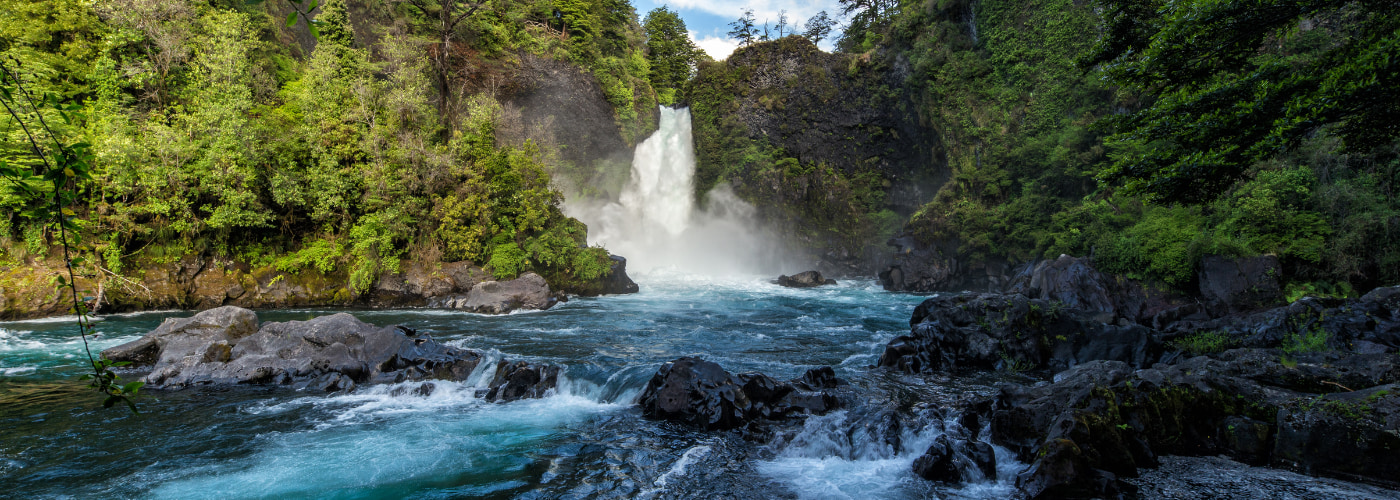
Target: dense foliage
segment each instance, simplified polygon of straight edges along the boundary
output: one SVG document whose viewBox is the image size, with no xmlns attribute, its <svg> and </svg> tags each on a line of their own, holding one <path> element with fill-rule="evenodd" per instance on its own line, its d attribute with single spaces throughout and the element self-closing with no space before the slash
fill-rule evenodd
<svg viewBox="0 0 1400 500">
<path fill-rule="evenodd" d="M 630 5 L 620 0 L 429 2 L 421 10 L 396 2 L 324 2 L 317 14 L 319 42 L 305 35 L 306 23 L 287 29 L 288 7 L 273 3 L 106 0 L 95 2 L 4 0 L 0 5 L 0 56 L 15 59 L 26 83 L 84 111 L 87 117 L 55 128 L 65 140 L 92 144 L 92 179 L 76 187 L 87 205 L 76 207 L 92 266 L 117 276 L 203 254 L 294 272 L 345 272 L 356 290 L 366 290 L 382 272 L 397 270 L 401 260 L 477 262 L 504 279 L 532 269 L 563 287 L 607 273 L 606 251 L 583 247 L 585 227 L 560 213 L 561 194 L 550 185 L 547 151 L 529 141 L 513 147 L 497 139 L 503 108 L 493 87 L 524 51 L 573 62 L 593 73 L 614 108 L 619 129 L 632 138 L 647 133 L 655 106 L 638 20 Z M 0 232 L 4 261 L 10 265 L 48 257 L 56 230 L 48 221 L 28 216 L 37 201 L 9 185 L 0 188 Z M 24 165 L 27 149 L 13 120 L 4 120 L 2 153 L 6 161 Z M 438 7 L 463 15 L 451 37 L 433 29 Z M 556 5 L 562 12 L 562 23 L 551 16 Z"/>
<path fill-rule="evenodd" d="M 1090 255 L 1106 270 L 1190 289 L 1200 256 L 1272 254 L 1282 257 L 1292 288 L 1344 290 L 1400 281 L 1400 207 L 1393 121 L 1359 136 L 1349 129 L 1393 114 L 1393 97 L 1384 106 L 1371 101 L 1395 89 L 1393 15 L 1385 16 L 1379 4 L 1296 4 L 1280 18 L 1263 3 L 1176 2 L 1166 11 L 1138 2 L 1107 2 L 1101 19 L 1095 5 L 1055 0 L 932 2 L 903 10 L 885 34 L 916 66 L 913 82 L 923 89 L 920 111 L 940 131 L 953 178 L 908 226 L 925 241 L 953 241 L 964 258 L 1024 260 L 1061 254 Z M 1105 33 L 1102 45 L 1084 33 Z M 1104 63 L 1092 69 L 1077 65 L 1086 61 Z M 1171 204 L 1171 200 L 1192 200 L 1192 205 Z"/>
<path fill-rule="evenodd" d="M 691 105 L 697 164 L 695 177 L 697 194 L 722 184 L 730 185 L 736 194 L 756 205 L 768 223 L 805 247 L 850 257 L 885 253 L 884 240 L 893 235 L 903 219 L 887 204 L 886 192 L 891 174 L 877 158 L 885 156 L 881 139 L 899 135 L 899 131 L 885 123 L 860 123 L 858 132 L 831 125 L 838 121 L 857 122 L 859 113 L 874 115 L 898 105 L 900 91 L 889 87 L 885 70 L 847 56 L 822 53 L 810 40 L 796 35 L 739 49 L 726 61 L 702 63 L 685 96 Z"/>
<path fill-rule="evenodd" d="M 1400 4 L 1390 2 L 1245 0 L 1241 1 L 1171 3 L 1105 0 L 1106 36 L 1087 62 L 1102 66 L 1102 73 L 1111 81 L 1133 91 L 1153 95 L 1149 106 L 1116 122 L 1118 133 L 1107 142 L 1115 152 L 1115 164 L 1104 176 L 1111 181 L 1126 180 L 1129 188 L 1158 200 L 1196 202 L 1213 200 L 1240 180 L 1252 166 L 1294 148 L 1323 129 L 1343 139 L 1345 151 L 1365 155 L 1391 146 L 1400 132 L 1400 36 Z"/>
<path fill-rule="evenodd" d="M 848 55 L 849 85 L 864 86 L 863 96 L 891 95 L 868 76 L 882 72 L 905 73 L 904 88 L 914 93 L 910 110 L 938 137 L 939 157 L 922 168 L 948 179 L 904 227 L 920 241 L 955 252 L 958 262 L 1023 261 L 1066 254 L 1091 256 L 1103 270 L 1192 290 L 1202 255 L 1279 255 L 1293 293 L 1344 293 L 1400 280 L 1400 202 L 1397 198 L 1397 45 L 1394 4 L 1381 2 L 1076 2 L 1065 0 L 842 1 L 848 23 L 836 47 Z M 793 94 L 766 90 L 753 79 L 789 71 L 783 58 L 751 58 L 751 68 L 704 64 L 694 85 L 697 140 L 719 144 L 699 150 L 701 184 L 722 180 L 744 184 L 737 192 L 761 206 L 776 206 L 803 226 L 871 239 L 884 232 L 869 232 L 895 192 L 887 182 L 865 182 L 845 170 L 840 181 L 807 178 L 824 167 L 802 164 L 752 127 L 751 106 L 781 117 Z M 804 186 L 828 191 L 819 200 L 777 193 L 805 193 Z M 803 77 L 811 93 L 824 93 L 821 81 Z"/>
<path fill-rule="evenodd" d="M 643 21 L 643 25 L 646 35 L 647 58 L 650 68 L 649 79 L 658 96 L 658 101 L 665 105 L 675 104 L 677 93 L 691 77 L 695 64 L 703 57 L 703 53 L 689 37 L 685 24 L 678 14 L 664 6 L 649 12 Z"/>
</svg>

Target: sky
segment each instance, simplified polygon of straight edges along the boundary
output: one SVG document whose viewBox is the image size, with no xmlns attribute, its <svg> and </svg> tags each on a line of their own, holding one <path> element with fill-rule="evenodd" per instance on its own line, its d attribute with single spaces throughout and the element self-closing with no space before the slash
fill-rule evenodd
<svg viewBox="0 0 1400 500">
<path fill-rule="evenodd" d="M 644 18 L 651 10 L 664 5 L 680 15 L 696 44 L 714 59 L 724 59 L 739 45 L 726 34 L 732 29 L 728 24 L 739 18 L 745 9 L 752 9 L 757 23 L 762 23 L 766 20 L 769 25 L 776 23 L 780 11 L 786 10 L 790 22 L 800 25 L 817 13 L 824 10 L 833 18 L 837 18 L 839 11 L 838 0 L 631 0 L 640 18 Z M 820 42 L 819 47 L 828 51 L 832 50 L 832 40 L 828 39 Z M 833 28 L 833 35 L 837 34 L 838 28 Z"/>
</svg>

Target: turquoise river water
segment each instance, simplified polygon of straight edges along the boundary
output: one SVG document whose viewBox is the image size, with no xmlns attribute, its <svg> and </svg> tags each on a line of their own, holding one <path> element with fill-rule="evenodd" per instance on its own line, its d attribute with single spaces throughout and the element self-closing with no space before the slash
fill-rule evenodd
<svg viewBox="0 0 1400 500">
<path fill-rule="evenodd" d="M 705 432 L 643 418 L 634 400 L 661 363 L 690 354 L 717 362 L 732 372 L 758 370 L 785 380 L 816 366 L 833 365 L 840 376 L 871 393 L 947 391 L 949 387 L 871 370 L 886 342 L 908 329 L 908 318 L 921 297 L 887 293 L 872 281 L 845 281 L 833 287 L 790 289 L 771 284 L 768 277 L 719 279 L 659 274 L 640 276 L 640 294 L 575 299 L 547 311 L 493 317 L 441 310 L 350 310 L 370 324 L 404 324 L 450 344 L 490 353 L 493 358 L 544 360 L 567 367 L 561 387 L 547 398 L 490 404 L 473 397 L 482 380 L 441 384 L 427 398 L 389 386 L 362 387 L 353 392 L 327 395 L 276 388 L 249 388 L 155 391 L 140 400 L 141 417 L 122 409 L 101 409 L 98 398 L 77 381 L 85 360 L 70 317 L 0 324 L 0 497 L 47 498 L 876 498 L 1001 497 L 1011 492 L 1009 480 L 944 491 L 910 473 L 910 464 L 938 432 L 907 425 L 900 448 L 852 433 L 853 409 L 810 418 L 766 442 L 745 441 L 737 433 Z M 95 350 L 134 340 L 169 316 L 188 316 L 193 312 L 176 311 L 102 316 Z M 259 311 L 261 321 L 301 320 L 332 312 L 326 310 Z M 967 383 L 956 391 L 987 392 L 987 387 Z M 1003 460 L 1009 474 L 1017 465 Z"/>
</svg>

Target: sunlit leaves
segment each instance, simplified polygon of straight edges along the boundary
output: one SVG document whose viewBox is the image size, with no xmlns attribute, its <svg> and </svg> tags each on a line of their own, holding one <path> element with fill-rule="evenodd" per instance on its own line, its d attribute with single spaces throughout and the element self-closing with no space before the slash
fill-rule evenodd
<svg viewBox="0 0 1400 500">
<path fill-rule="evenodd" d="M 1134 114 L 1105 122 L 1118 133 L 1107 141 L 1111 148 L 1134 153 L 1115 155 L 1115 166 L 1101 177 L 1162 201 L 1204 202 L 1214 199 L 1240 179 L 1251 165 L 1293 148 L 1327 124 L 1342 124 L 1338 132 L 1352 152 L 1366 154 L 1400 136 L 1400 6 L 1392 2 L 1349 2 L 1338 0 L 1196 0 L 1156 4 L 1133 1 L 1103 0 L 1108 27 L 1095 53 L 1085 61 L 1114 83 L 1151 96 L 1150 105 Z"/>
</svg>

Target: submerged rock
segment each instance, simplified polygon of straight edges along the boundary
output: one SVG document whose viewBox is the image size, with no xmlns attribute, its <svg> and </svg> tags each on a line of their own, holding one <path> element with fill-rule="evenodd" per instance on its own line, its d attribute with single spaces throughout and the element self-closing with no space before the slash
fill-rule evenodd
<svg viewBox="0 0 1400 500">
<path fill-rule="evenodd" d="M 806 271 L 790 276 L 784 275 L 780 275 L 776 282 L 781 286 L 799 288 L 805 288 L 836 284 L 836 280 L 826 279 L 817 271 Z"/>
<path fill-rule="evenodd" d="M 515 279 L 507 281 L 487 281 L 476 284 L 467 294 L 447 297 L 433 303 L 433 307 L 443 307 L 483 314 L 504 314 L 517 310 L 542 310 L 550 308 L 558 302 L 558 298 L 553 294 L 544 278 L 534 273 L 526 273 Z"/>
<path fill-rule="evenodd" d="M 480 364 L 484 356 L 474 351 L 444 345 L 403 326 L 379 327 L 365 323 L 344 312 L 307 320 L 259 324 L 255 312 L 236 307 L 226 306 L 197 313 L 194 317 L 167 319 L 160 327 L 137 340 L 102 351 L 104 356 L 115 361 L 128 361 L 151 370 L 142 379 L 152 389 L 174 389 L 202 385 L 280 385 L 326 391 L 350 390 L 360 385 L 434 379 L 464 381 Z M 486 399 L 500 402 L 541 397 L 557 386 L 560 367 L 502 360 L 483 395 Z M 414 390 L 414 394 L 429 395 L 435 387 L 426 383 Z"/>
<path fill-rule="evenodd" d="M 691 357 L 683 357 L 662 365 L 650 381 L 639 400 L 645 417 L 682 422 L 710 430 L 721 430 L 742 427 L 760 418 L 776 419 L 805 414 L 822 414 L 839 406 L 839 402 L 834 394 L 824 389 L 834 388 L 838 383 L 829 367 L 811 370 L 795 382 L 781 382 L 761 373 L 731 374 L 715 363 Z"/>
</svg>

